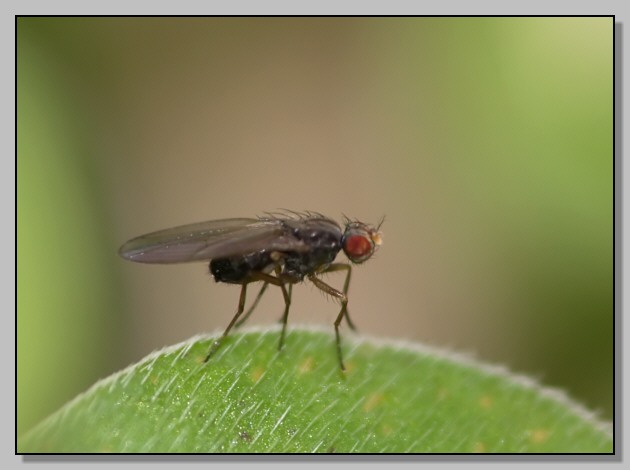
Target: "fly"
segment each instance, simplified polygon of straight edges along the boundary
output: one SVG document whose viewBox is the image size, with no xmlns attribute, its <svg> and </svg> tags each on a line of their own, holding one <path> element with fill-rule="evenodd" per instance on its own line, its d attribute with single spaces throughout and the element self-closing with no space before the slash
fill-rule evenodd
<svg viewBox="0 0 630 470">
<path fill-rule="evenodd" d="M 347 296 L 353 264 L 359 264 L 369 260 L 381 244 L 382 237 L 379 231 L 382 221 L 376 227 L 344 217 L 344 230 L 336 221 L 317 213 L 292 213 L 276 215 L 272 214 L 259 218 L 237 218 L 216 220 L 181 226 L 151 233 L 129 240 L 118 250 L 121 257 L 134 262 L 163 264 L 210 260 L 209 269 L 216 282 L 242 285 L 237 311 L 220 338 L 213 343 L 205 358 L 207 362 L 218 349 L 233 327 L 238 327 L 249 317 L 270 284 L 280 288 L 284 299 L 284 312 L 281 319 L 282 327 L 278 349 L 283 347 L 292 292 L 292 285 L 307 279 L 319 289 L 339 301 L 341 309 L 334 323 L 338 361 L 341 369 L 345 370 L 341 350 L 339 327 L 344 318 L 352 330 L 356 329 L 349 316 L 347 306 L 348 300 Z M 345 271 L 345 279 L 342 290 L 335 289 L 319 278 L 320 274 Z M 262 285 L 250 308 L 245 312 L 245 305 L 247 286 L 251 283 L 261 281 Z M 344 252 L 350 263 L 333 262 L 340 251 Z"/>
</svg>

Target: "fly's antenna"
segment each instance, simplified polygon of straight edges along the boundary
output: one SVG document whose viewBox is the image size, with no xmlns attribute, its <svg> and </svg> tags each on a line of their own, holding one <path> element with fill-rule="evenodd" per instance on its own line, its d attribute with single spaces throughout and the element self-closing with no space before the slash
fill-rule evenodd
<svg viewBox="0 0 630 470">
<path fill-rule="evenodd" d="M 383 215 L 380 221 L 376 227 L 376 230 L 377 232 L 380 231 L 380 227 L 381 227 L 385 220 L 385 215 Z"/>
</svg>

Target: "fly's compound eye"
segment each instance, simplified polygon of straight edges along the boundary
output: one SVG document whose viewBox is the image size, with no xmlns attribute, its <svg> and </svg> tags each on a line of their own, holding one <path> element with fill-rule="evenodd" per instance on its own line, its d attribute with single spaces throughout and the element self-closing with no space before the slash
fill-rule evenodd
<svg viewBox="0 0 630 470">
<path fill-rule="evenodd" d="M 351 262 L 356 263 L 362 263 L 371 257 L 377 248 L 382 243 L 381 235 L 377 230 L 362 223 L 358 222 L 352 222 L 347 224 L 346 229 L 342 237 L 342 246 L 344 252 Z"/>
</svg>

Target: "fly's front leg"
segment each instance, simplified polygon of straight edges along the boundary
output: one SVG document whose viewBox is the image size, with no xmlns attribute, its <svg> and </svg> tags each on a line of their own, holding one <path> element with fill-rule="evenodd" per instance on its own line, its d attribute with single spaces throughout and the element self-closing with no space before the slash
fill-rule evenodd
<svg viewBox="0 0 630 470">
<path fill-rule="evenodd" d="M 318 278 L 314 274 L 310 274 L 308 277 L 311 282 L 318 288 L 324 292 L 338 299 L 341 304 L 341 309 L 334 323 L 336 338 L 336 345 L 339 364 L 342 371 L 345 371 L 345 367 L 343 363 L 339 330 L 339 326 L 342 320 L 347 313 L 347 307 L 348 299 L 346 294 L 330 286 Z"/>
<path fill-rule="evenodd" d="M 221 337 L 214 342 L 204 360 L 206 362 L 213 356 L 221 345 L 223 341 L 230 331 L 244 310 L 245 301 L 246 297 L 247 283 L 242 284 L 242 285 L 237 312 L 229 324 Z"/>
<path fill-rule="evenodd" d="M 343 293 L 347 298 L 352 271 L 352 266 L 348 264 L 338 263 L 333 263 L 326 268 L 322 273 L 328 273 L 338 271 L 347 271 L 346 276 L 344 283 L 343 289 Z M 346 308 L 344 316 L 349 327 L 354 331 L 356 331 L 356 328 L 354 324 L 350 319 L 348 310 Z"/>
</svg>

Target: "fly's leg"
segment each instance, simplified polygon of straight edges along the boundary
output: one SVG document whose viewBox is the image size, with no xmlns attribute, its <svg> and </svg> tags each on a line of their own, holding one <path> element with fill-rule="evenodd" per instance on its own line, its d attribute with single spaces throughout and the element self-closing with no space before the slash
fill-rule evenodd
<svg viewBox="0 0 630 470">
<path fill-rule="evenodd" d="M 292 296 L 292 284 L 289 283 L 288 286 L 287 291 L 289 299 L 289 303 L 291 302 Z M 283 314 L 278 321 L 280 323 L 286 323 L 285 314 L 287 312 L 283 312 Z"/>
<path fill-rule="evenodd" d="M 284 340 L 286 331 L 289 309 L 291 303 L 292 291 L 292 284 L 289 283 L 288 291 L 285 286 L 285 283 L 281 281 L 281 277 L 282 267 L 277 264 L 274 270 L 276 274 L 275 280 L 280 281 L 276 284 L 281 288 L 283 296 L 285 303 L 285 309 L 281 318 L 280 321 L 282 323 L 282 327 L 280 339 L 278 347 L 279 352 L 281 350 L 284 344 Z"/>
<path fill-rule="evenodd" d="M 340 301 L 341 305 L 341 309 L 334 323 L 336 339 L 336 346 L 339 363 L 341 370 L 345 372 L 345 367 L 343 363 L 340 338 L 339 327 L 342 320 L 347 314 L 347 307 L 348 299 L 346 294 L 330 286 L 318 278 L 314 274 L 310 274 L 308 277 L 311 282 L 318 288 L 324 292 L 334 297 Z"/>
<path fill-rule="evenodd" d="M 228 334 L 244 310 L 245 301 L 246 297 L 247 283 L 242 284 L 242 285 L 237 312 L 229 324 L 224 332 L 221 337 L 214 342 L 204 360 L 206 362 L 213 356 L 221 345 L 223 341 Z"/>
<path fill-rule="evenodd" d="M 285 303 L 285 309 L 281 320 L 282 324 L 281 334 L 278 348 L 279 352 L 283 347 L 287 324 L 289 309 L 291 302 L 292 288 L 292 284 L 289 284 L 288 292 L 283 283 L 279 285 L 281 287 Z"/>
<path fill-rule="evenodd" d="M 275 269 L 276 276 L 264 273 L 252 273 L 252 280 L 260 280 L 265 282 L 265 284 L 271 284 L 280 287 L 282 292 L 285 304 L 285 309 L 281 321 L 283 325 L 282 327 L 278 350 L 281 350 L 284 344 L 284 340 L 286 333 L 288 315 L 291 302 L 292 287 L 289 282 L 289 289 L 287 290 L 285 283 L 280 277 L 281 273 L 281 266 L 277 265 Z"/>
<path fill-rule="evenodd" d="M 253 311 L 257 306 L 262 296 L 266 290 L 270 282 L 264 282 L 261 288 L 254 301 L 242 318 L 235 323 L 234 327 L 238 328 L 247 320 Z"/>
<path fill-rule="evenodd" d="M 346 270 L 347 272 L 344 284 L 342 293 L 347 297 L 350 281 L 352 270 L 352 266 L 348 264 L 338 263 L 333 263 L 324 270 L 323 269 L 322 273 L 327 273 Z M 349 317 L 349 313 L 346 308 L 344 316 L 348 325 L 353 331 L 357 331 L 356 327 Z"/>
<path fill-rule="evenodd" d="M 282 280 L 272 275 L 264 273 L 253 273 L 248 283 L 243 283 L 242 287 L 237 312 L 220 338 L 214 342 L 203 362 L 207 362 L 216 352 L 225 338 L 229 333 L 233 326 L 242 324 L 247 318 L 260 299 L 269 283 L 281 287 L 285 303 L 285 310 L 282 318 L 284 322 L 279 345 L 279 350 L 283 347 L 286 325 L 291 298 Z M 264 285 L 259 292 L 252 306 L 241 321 L 238 321 L 244 310 L 247 285 L 251 282 L 264 281 Z M 280 268 L 276 267 L 276 273 L 280 273 Z"/>
</svg>

